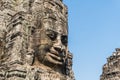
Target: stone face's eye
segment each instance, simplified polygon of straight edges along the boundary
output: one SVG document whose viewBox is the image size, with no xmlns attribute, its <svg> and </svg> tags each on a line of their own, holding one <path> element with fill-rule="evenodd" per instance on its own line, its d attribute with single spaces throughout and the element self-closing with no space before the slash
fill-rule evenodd
<svg viewBox="0 0 120 80">
<path fill-rule="evenodd" d="M 57 33 L 53 31 L 47 31 L 47 36 L 53 41 L 56 39 L 57 35 Z"/>
<path fill-rule="evenodd" d="M 68 39 L 67 35 L 63 35 L 62 37 L 61 35 L 61 42 L 65 45 L 67 45 L 68 41 Z"/>
</svg>

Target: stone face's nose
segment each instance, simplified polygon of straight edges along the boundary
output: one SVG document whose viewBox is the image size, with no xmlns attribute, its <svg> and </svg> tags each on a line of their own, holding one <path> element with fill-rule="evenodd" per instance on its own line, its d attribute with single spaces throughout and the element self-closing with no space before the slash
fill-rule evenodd
<svg viewBox="0 0 120 80">
<path fill-rule="evenodd" d="M 61 36 L 58 36 L 55 43 L 54 42 L 54 46 L 53 44 L 55 50 L 59 52 L 62 52 L 63 51 L 65 47 L 62 43 L 61 38 Z"/>
<path fill-rule="evenodd" d="M 62 50 L 63 52 L 62 47 L 58 46 L 54 46 L 54 49 L 58 52 L 62 52 Z"/>
</svg>

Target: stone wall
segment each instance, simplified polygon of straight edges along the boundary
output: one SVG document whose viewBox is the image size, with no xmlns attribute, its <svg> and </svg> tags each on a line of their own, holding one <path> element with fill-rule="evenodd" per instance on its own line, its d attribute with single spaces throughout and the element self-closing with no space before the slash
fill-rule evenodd
<svg viewBox="0 0 120 80">
<path fill-rule="evenodd" d="M 63 4 L 62 0 L 0 0 L 0 21 L 1 19 L 0 26 L 0 80 L 74 80 L 74 75 L 72 69 L 72 54 L 69 52 L 68 47 L 68 25 L 67 18 L 68 16 L 67 7 Z"/>
</svg>

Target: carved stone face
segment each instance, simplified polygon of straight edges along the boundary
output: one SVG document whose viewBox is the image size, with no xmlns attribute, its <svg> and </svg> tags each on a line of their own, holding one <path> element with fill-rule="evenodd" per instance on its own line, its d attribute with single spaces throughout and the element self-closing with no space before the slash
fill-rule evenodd
<svg viewBox="0 0 120 80">
<path fill-rule="evenodd" d="M 41 38 L 40 42 L 41 44 L 39 48 L 38 59 L 40 62 L 44 64 L 49 66 L 58 65 L 63 65 L 65 60 L 64 60 L 66 55 L 67 41 L 67 36 L 68 38 L 67 34 L 67 30 L 64 25 L 63 27 L 62 24 L 58 24 L 60 23 L 53 25 L 52 26 L 54 27 L 50 27 L 50 24 L 47 22 L 43 24 L 44 27 L 41 31 Z"/>
</svg>

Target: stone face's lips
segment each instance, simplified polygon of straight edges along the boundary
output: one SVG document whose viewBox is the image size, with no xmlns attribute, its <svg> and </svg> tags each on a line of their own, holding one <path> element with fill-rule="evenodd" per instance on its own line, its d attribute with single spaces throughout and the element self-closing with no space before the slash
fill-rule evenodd
<svg viewBox="0 0 120 80">
<path fill-rule="evenodd" d="M 58 56 L 54 55 L 54 53 L 50 53 L 49 55 L 54 59 L 60 61 L 62 60 L 62 58 Z"/>
<path fill-rule="evenodd" d="M 62 63 L 62 56 L 61 58 L 59 54 L 54 52 L 55 51 L 50 51 L 52 52 L 47 53 L 47 57 L 48 55 L 53 61 L 54 59 L 54 63 L 58 62 Z"/>
<path fill-rule="evenodd" d="M 54 49 L 52 48 L 51 48 L 49 53 L 48 53 L 52 58 L 61 62 L 62 62 L 63 58 L 62 60 L 63 57 L 64 59 L 63 52 L 62 50 L 60 53 Z"/>
<path fill-rule="evenodd" d="M 47 53 L 46 58 L 49 62 L 56 64 L 62 65 L 63 61 L 62 63 L 62 58 L 59 57 L 51 53 Z"/>
</svg>

